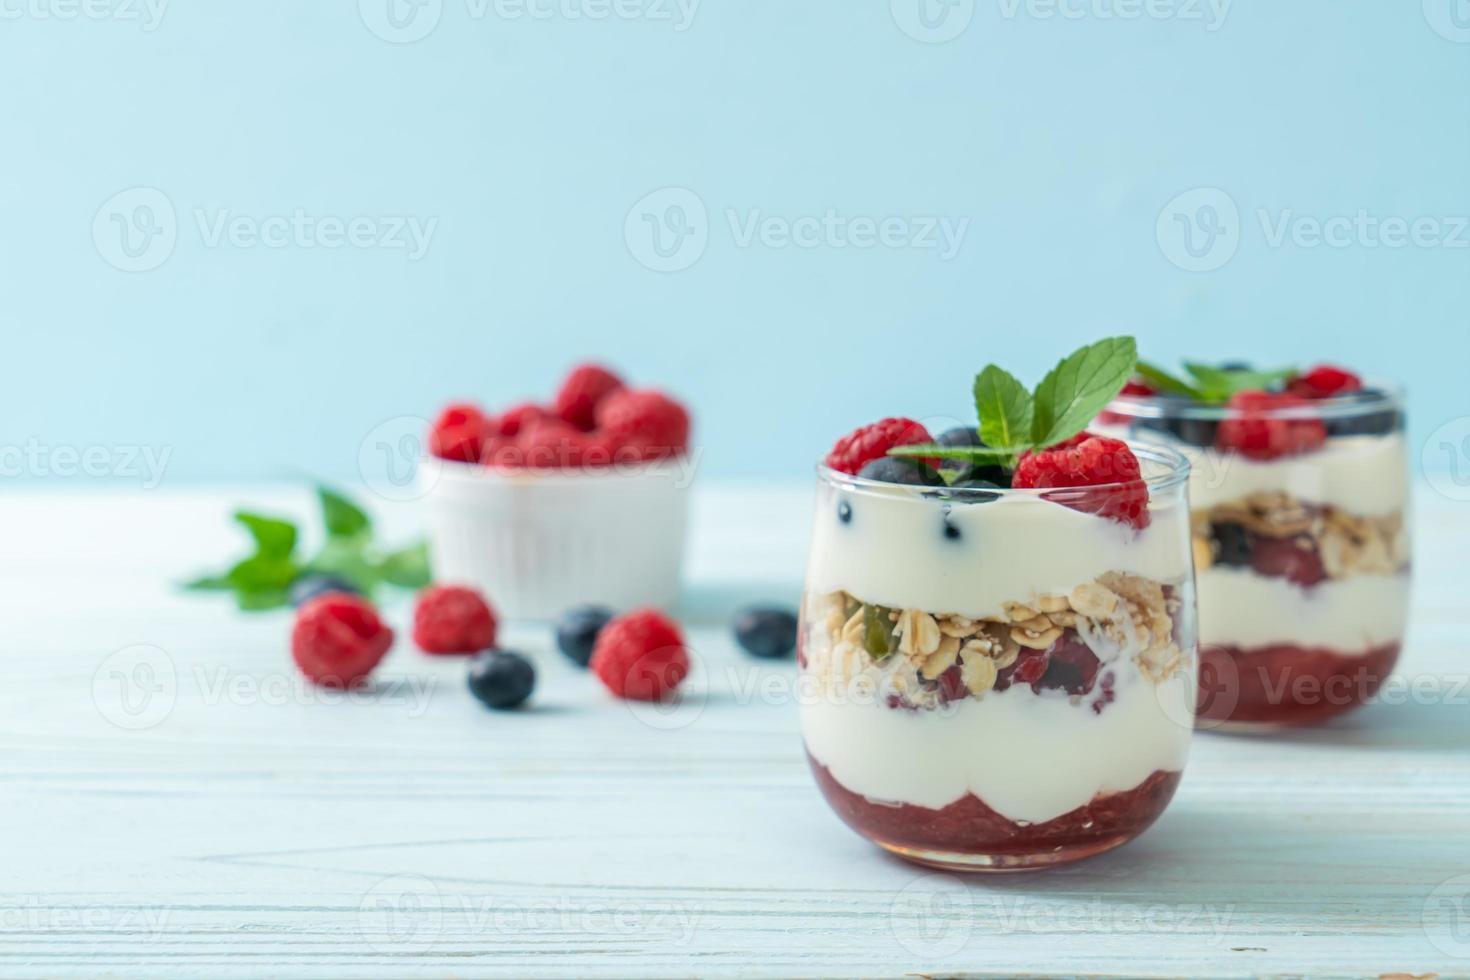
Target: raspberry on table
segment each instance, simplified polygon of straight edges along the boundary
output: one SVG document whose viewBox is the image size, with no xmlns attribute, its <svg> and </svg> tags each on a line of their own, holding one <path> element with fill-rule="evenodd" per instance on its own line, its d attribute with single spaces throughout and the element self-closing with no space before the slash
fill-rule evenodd
<svg viewBox="0 0 1470 980">
<path fill-rule="evenodd" d="M 1310 406 L 1310 400 L 1292 394 L 1257 391 L 1242 391 L 1233 396 L 1228 403 L 1231 414 L 1219 424 L 1216 446 L 1223 451 L 1236 451 L 1250 459 L 1269 460 L 1311 451 L 1325 444 L 1327 433 L 1324 421 L 1314 418 L 1282 418 L 1275 412 Z"/>
<path fill-rule="evenodd" d="M 906 418 L 890 417 L 860 428 L 839 439 L 825 458 L 825 465 L 835 471 L 856 476 L 868 462 L 885 457 L 890 450 L 899 446 L 933 442 L 933 438 L 922 424 Z M 931 465 L 937 465 L 938 460 L 929 460 Z"/>
<path fill-rule="evenodd" d="M 597 406 L 596 423 L 599 431 L 608 441 L 620 461 L 632 459 L 651 461 L 680 455 L 686 452 L 689 444 L 690 420 L 687 410 L 677 401 L 658 391 L 628 389 L 624 388 L 611 393 Z"/>
<path fill-rule="evenodd" d="M 1333 397 L 1361 390 L 1363 386 L 1360 376 L 1337 366 L 1323 364 L 1293 378 L 1287 385 L 1288 393 L 1304 398 L 1317 399 Z"/>
<path fill-rule="evenodd" d="M 442 411 L 431 426 L 429 444 L 430 454 L 443 459 L 462 462 L 476 462 L 480 460 L 484 444 L 495 432 L 497 425 L 476 406 L 470 403 L 452 403 Z"/>
<path fill-rule="evenodd" d="M 415 608 L 413 634 L 414 641 L 425 652 L 437 654 L 472 654 L 494 646 L 497 629 L 497 621 L 494 612 L 479 592 L 469 587 L 452 585 L 432 585 L 420 594 Z"/>
<path fill-rule="evenodd" d="M 1048 449 L 1023 453 L 1013 477 L 1013 487 L 1053 489 L 1098 487 L 1098 491 L 1056 495 L 1054 499 L 1073 509 L 1112 519 L 1143 530 L 1151 523 L 1148 508 L 1149 496 L 1137 458 L 1124 441 L 1083 432 Z"/>
<path fill-rule="evenodd" d="M 567 423 L 583 431 L 590 431 L 595 427 L 596 411 L 599 404 L 608 396 L 624 387 L 624 383 L 616 374 L 597 364 L 582 364 L 573 369 L 563 382 L 554 400 L 552 408 L 554 414 Z"/>
<path fill-rule="evenodd" d="M 690 662 L 683 636 L 677 624 L 659 611 L 652 609 L 638 609 L 611 620 L 597 635 L 590 663 L 591 670 L 613 694 L 625 699 L 655 701 L 663 699 L 675 691 L 688 673 Z"/>
<path fill-rule="evenodd" d="M 329 687 L 348 687 L 367 677 L 391 647 L 394 635 L 392 629 L 382 622 L 371 603 L 359 596 L 334 591 L 307 602 L 299 609 L 292 629 L 291 646 L 293 659 L 306 677 L 317 684 Z"/>
<path fill-rule="evenodd" d="M 586 466 L 606 466 L 612 461 L 612 452 L 604 438 L 598 433 L 587 433 L 559 419 L 549 418 L 533 421 L 523 428 L 509 449 L 495 452 L 487 462 L 495 465 L 541 469 L 562 469 Z"/>
</svg>

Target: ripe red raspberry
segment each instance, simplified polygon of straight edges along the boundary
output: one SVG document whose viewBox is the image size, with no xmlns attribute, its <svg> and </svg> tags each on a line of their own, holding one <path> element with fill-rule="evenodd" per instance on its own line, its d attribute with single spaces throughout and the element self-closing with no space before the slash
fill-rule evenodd
<svg viewBox="0 0 1470 980">
<path fill-rule="evenodd" d="M 418 597 L 414 615 L 413 639 L 424 652 L 439 654 L 471 654 L 494 647 L 498 622 L 493 611 L 480 593 L 471 588 L 451 585 L 433 585 L 424 590 Z"/>
<path fill-rule="evenodd" d="M 589 665 L 595 674 L 612 693 L 622 698 L 653 701 L 659 700 L 674 692 L 688 673 L 690 663 L 683 636 L 677 624 L 655 609 L 639 609 L 613 619 L 598 634 Z"/>
<path fill-rule="evenodd" d="M 933 438 L 922 424 L 906 418 L 887 418 L 860 428 L 838 440 L 825 458 L 825 463 L 830 469 L 855 476 L 867 463 L 885 456 L 890 449 L 900 446 L 932 442 Z M 931 465 L 937 465 L 939 460 L 929 460 Z"/>
<path fill-rule="evenodd" d="M 462 462 L 478 462 L 481 456 L 484 443 L 495 431 L 495 423 L 476 406 L 469 403 L 453 403 L 446 407 L 435 420 L 430 430 L 429 447 L 431 453 L 440 458 Z"/>
<path fill-rule="evenodd" d="M 1061 493 L 1047 496 L 1073 509 L 1120 521 L 1141 529 L 1149 526 L 1148 493 L 1137 458 L 1125 442 L 1084 432 L 1048 449 L 1023 453 L 1013 477 L 1014 488 L 1063 488 L 1102 487 L 1095 492 Z"/>
<path fill-rule="evenodd" d="M 1137 399 L 1157 396 L 1157 391 L 1146 383 L 1135 379 L 1127 382 L 1116 397 Z M 1098 421 L 1107 424 L 1123 424 L 1130 421 L 1130 416 L 1105 410 L 1098 415 Z"/>
<path fill-rule="evenodd" d="M 1281 394 L 1262 391 L 1243 391 L 1233 396 L 1228 404 L 1233 414 L 1220 423 L 1216 440 L 1217 448 L 1226 451 L 1236 451 L 1251 459 L 1268 460 L 1310 451 L 1320 447 L 1326 441 L 1326 427 L 1322 420 L 1314 418 L 1284 418 L 1276 414 L 1284 410 L 1298 409 L 1310 406 L 1311 401 L 1291 394 Z"/>
<path fill-rule="evenodd" d="M 623 381 L 616 375 L 602 366 L 594 364 L 584 364 L 573 369 L 563 382 L 553 402 L 553 412 L 565 422 L 583 431 L 594 429 L 597 407 L 607 396 L 624 387 Z"/>
<path fill-rule="evenodd" d="M 658 391 L 648 390 L 619 389 L 608 396 L 598 405 L 596 421 L 598 428 L 620 459 L 633 458 L 652 461 L 686 453 L 689 443 L 690 419 L 686 409 L 679 403 Z"/>
<path fill-rule="evenodd" d="M 498 434 L 502 436 L 511 437 L 517 436 L 523 428 L 533 421 L 550 417 L 548 411 L 541 406 L 527 402 L 514 405 L 499 416 L 498 423 Z"/>
<path fill-rule="evenodd" d="M 1361 379 L 1355 374 L 1344 369 L 1330 365 L 1319 365 L 1311 370 L 1297 376 L 1290 381 L 1287 387 L 1288 392 L 1299 397 L 1311 399 L 1328 398 L 1361 390 L 1363 386 Z"/>
<path fill-rule="evenodd" d="M 498 465 L 527 467 L 538 469 L 566 469 L 605 466 L 612 462 L 612 450 L 607 440 L 599 433 L 584 432 L 558 419 L 540 419 L 523 428 L 511 449 L 500 452 Z"/>
<path fill-rule="evenodd" d="M 335 591 L 309 601 L 298 610 L 292 631 L 291 642 L 293 659 L 306 677 L 317 684 L 330 687 L 347 687 L 366 677 L 383 658 L 393 642 L 393 631 L 382 622 L 373 606 L 362 597 Z"/>
</svg>

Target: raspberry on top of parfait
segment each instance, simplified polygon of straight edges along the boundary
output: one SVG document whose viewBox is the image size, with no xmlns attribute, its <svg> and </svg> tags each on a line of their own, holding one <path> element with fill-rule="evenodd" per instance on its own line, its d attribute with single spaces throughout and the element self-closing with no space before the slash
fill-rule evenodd
<svg viewBox="0 0 1470 980">
<path fill-rule="evenodd" d="M 975 379 L 974 390 L 978 426 L 949 429 L 935 440 L 921 423 L 905 418 L 885 418 L 840 438 L 824 460 L 832 470 L 881 482 L 951 489 L 956 502 L 984 502 L 995 498 L 994 490 L 1031 488 L 1060 491 L 1047 499 L 1140 529 L 1149 526 L 1148 493 L 1138 458 L 1124 441 L 1091 434 L 1084 427 L 1128 385 L 1137 365 L 1136 344 L 1131 337 L 1110 338 L 1076 351 L 1058 363 L 1033 391 L 996 364 L 987 366 Z M 1070 493 L 1077 488 L 1096 488 L 1089 492 Z"/>
</svg>

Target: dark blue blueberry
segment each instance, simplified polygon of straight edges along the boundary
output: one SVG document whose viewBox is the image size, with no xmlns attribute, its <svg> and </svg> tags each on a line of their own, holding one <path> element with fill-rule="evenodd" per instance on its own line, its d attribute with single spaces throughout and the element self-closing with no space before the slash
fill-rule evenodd
<svg viewBox="0 0 1470 980">
<path fill-rule="evenodd" d="M 1328 436 L 1372 435 L 1385 435 L 1395 431 L 1401 427 L 1401 417 L 1396 409 L 1386 407 L 1381 411 L 1372 411 L 1350 416 L 1324 419 Z M 1388 403 L 1388 395 L 1381 390 L 1368 388 L 1348 394 L 1344 397 L 1364 403 L 1366 408 L 1372 402 Z"/>
<path fill-rule="evenodd" d="M 1215 445 L 1219 422 L 1213 419 L 1176 417 L 1154 418 L 1139 417 L 1132 420 L 1132 430 L 1142 429 L 1166 433 L 1184 444 L 1196 447 L 1207 448 Z"/>
<path fill-rule="evenodd" d="M 841 523 L 848 524 L 852 521 L 852 509 L 850 504 L 846 500 L 839 502 L 838 511 L 838 517 Z"/>
<path fill-rule="evenodd" d="M 971 488 L 1010 488 L 1012 480 L 1011 473 L 1000 464 L 967 464 L 955 477 L 952 486 Z"/>
<path fill-rule="evenodd" d="M 1235 360 L 1223 362 L 1217 365 L 1217 369 L 1222 371 L 1237 372 L 1246 372 L 1254 370 L 1253 365 L 1245 361 Z"/>
<path fill-rule="evenodd" d="M 862 467 L 858 474 L 860 478 L 888 483 L 921 486 L 943 486 L 943 480 L 933 470 L 917 461 L 891 456 L 884 456 L 869 462 Z"/>
<path fill-rule="evenodd" d="M 488 707 L 499 710 L 517 707 L 529 697 L 535 687 L 535 670 L 526 658 L 514 652 L 493 649 L 482 652 L 471 663 L 468 675 L 468 686 L 475 697 Z"/>
<path fill-rule="evenodd" d="M 798 624 L 797 617 L 787 609 L 771 607 L 749 607 L 738 612 L 733 621 L 732 628 L 737 641 L 744 650 L 754 656 L 767 659 L 783 658 L 789 656 L 795 649 Z"/>
<path fill-rule="evenodd" d="M 309 601 L 322 595 L 335 592 L 354 594 L 361 594 L 361 590 L 351 582 L 339 576 L 326 573 L 307 572 L 297 577 L 291 584 L 288 591 L 288 597 L 293 606 L 301 606 Z"/>
<path fill-rule="evenodd" d="M 1216 552 L 1215 561 L 1218 565 L 1243 567 L 1251 564 L 1252 551 L 1249 534 L 1241 524 L 1218 522 L 1211 525 L 1211 533 L 1216 543 Z"/>
<path fill-rule="evenodd" d="M 949 429 L 944 432 L 935 439 L 935 444 L 949 448 L 984 448 L 985 445 L 976 428 L 960 426 Z"/>
<path fill-rule="evenodd" d="M 601 630 L 615 615 L 612 611 L 604 607 L 593 605 L 584 605 L 570 609 L 561 616 L 556 625 L 556 642 L 559 649 L 569 658 L 580 666 L 586 667 L 590 660 L 597 637 Z"/>
<path fill-rule="evenodd" d="M 943 509 L 943 519 L 944 535 L 947 540 L 958 540 L 962 537 L 960 529 L 951 523 L 950 518 L 950 506 L 946 505 Z"/>
</svg>

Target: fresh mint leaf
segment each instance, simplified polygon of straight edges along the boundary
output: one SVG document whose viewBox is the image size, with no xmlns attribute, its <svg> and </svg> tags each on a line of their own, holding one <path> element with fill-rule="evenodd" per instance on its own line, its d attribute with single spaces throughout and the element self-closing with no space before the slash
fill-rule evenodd
<svg viewBox="0 0 1470 980">
<path fill-rule="evenodd" d="M 287 558 L 294 549 L 297 537 L 297 528 L 288 521 L 242 510 L 234 513 L 234 519 L 246 527 L 256 544 L 258 556 L 270 558 Z"/>
<path fill-rule="evenodd" d="M 1006 463 L 1026 446 L 1001 448 L 985 447 L 949 447 L 931 443 L 899 446 L 889 450 L 888 455 L 903 457 L 954 459 L 980 463 Z"/>
<path fill-rule="evenodd" d="M 354 537 L 371 531 L 371 520 L 363 510 L 343 494 L 323 485 L 318 485 L 317 492 L 321 508 L 323 520 L 328 537 Z"/>
<path fill-rule="evenodd" d="M 1031 436 L 1034 413 L 1034 406 L 1031 394 L 1021 382 L 1004 369 L 993 364 L 988 366 L 976 377 L 973 390 L 979 421 L 980 438 L 990 447 L 1011 447 L 1024 448 Z"/>
<path fill-rule="evenodd" d="M 279 558 L 262 555 L 256 555 L 235 564 L 225 576 L 236 593 L 265 591 L 286 589 L 301 571 L 300 566 L 289 558 Z"/>
<path fill-rule="evenodd" d="M 227 575 L 204 575 L 183 583 L 182 588 L 193 591 L 230 591 L 234 588 Z"/>
<path fill-rule="evenodd" d="M 286 589 L 268 589 L 256 591 L 241 591 L 236 593 L 236 599 L 237 607 L 243 611 L 262 611 L 290 605 L 289 595 Z"/>
<path fill-rule="evenodd" d="M 431 580 L 427 542 L 421 542 L 387 554 L 378 565 L 378 571 L 383 581 L 402 588 L 417 589 L 427 586 Z"/>
<path fill-rule="evenodd" d="M 1227 370 L 1195 362 L 1184 362 L 1185 369 L 1199 382 L 1202 400 L 1224 403 L 1240 391 L 1267 389 L 1294 376 L 1297 372 L 1291 369 L 1271 371 L 1241 370 Z"/>
<path fill-rule="evenodd" d="M 1032 441 L 1035 446 L 1049 446 L 1061 442 L 1083 430 L 1117 394 L 1132 375 L 1137 363 L 1136 343 L 1132 337 L 1114 337 L 1084 347 L 1061 361 L 1046 376 L 1035 391 Z"/>
<path fill-rule="evenodd" d="M 1150 385 L 1158 391 L 1180 395 L 1200 401 L 1204 395 L 1198 388 L 1150 363 L 1140 360 L 1136 366 L 1136 373 L 1143 377 Z"/>
<path fill-rule="evenodd" d="M 307 562 L 306 571 L 331 574 L 348 580 L 365 594 L 371 595 L 380 579 L 376 564 L 370 559 L 367 538 L 361 536 L 348 538 L 340 537 L 329 537 L 324 543 L 320 551 Z"/>
</svg>

